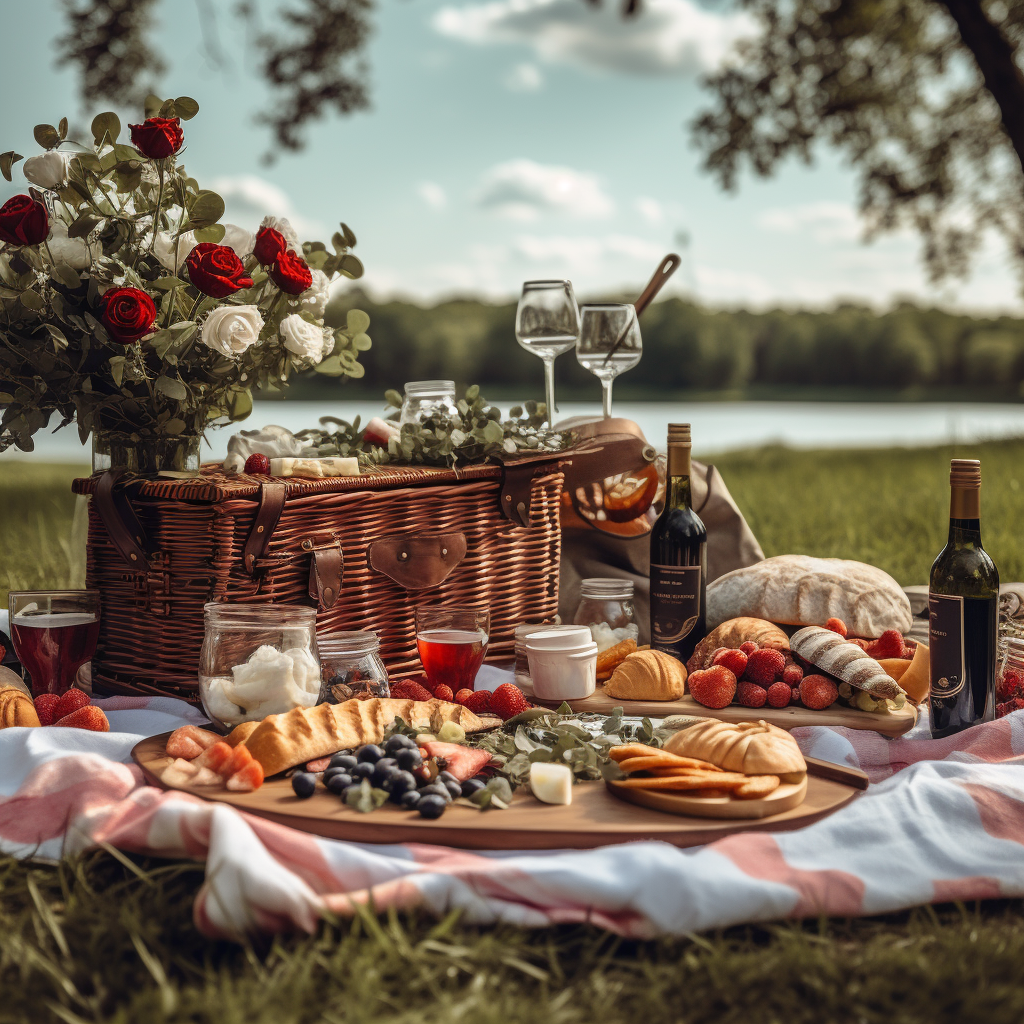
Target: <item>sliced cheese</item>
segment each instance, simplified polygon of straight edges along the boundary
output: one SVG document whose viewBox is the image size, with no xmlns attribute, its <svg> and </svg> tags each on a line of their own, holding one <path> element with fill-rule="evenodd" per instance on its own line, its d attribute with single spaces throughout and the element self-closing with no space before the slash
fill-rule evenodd
<svg viewBox="0 0 1024 1024">
<path fill-rule="evenodd" d="M 891 658 L 889 659 L 879 659 L 879 663 L 888 675 L 899 683 L 903 675 L 912 663 L 910 659 Z"/>
<path fill-rule="evenodd" d="M 899 680 L 900 685 L 907 694 L 909 699 L 919 705 L 928 695 L 930 687 L 930 665 L 929 648 L 926 644 L 918 643 L 913 658 L 908 667 L 903 673 Z"/>
<path fill-rule="evenodd" d="M 568 765 L 543 762 L 534 762 L 530 768 L 530 787 L 535 797 L 541 802 L 557 805 L 569 805 L 572 801 L 572 774 Z"/>
<path fill-rule="evenodd" d="M 270 475 L 276 477 L 295 477 L 314 478 L 352 476 L 359 476 L 358 460 L 354 457 L 305 458 L 283 457 L 270 459 Z"/>
</svg>

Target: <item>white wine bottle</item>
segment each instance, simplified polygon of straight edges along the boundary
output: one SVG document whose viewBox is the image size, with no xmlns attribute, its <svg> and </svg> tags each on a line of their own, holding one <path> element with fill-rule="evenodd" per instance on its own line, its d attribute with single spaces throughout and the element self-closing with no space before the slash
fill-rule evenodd
<svg viewBox="0 0 1024 1024">
<path fill-rule="evenodd" d="M 980 526 L 981 468 L 977 460 L 952 460 L 950 472 L 951 501 L 949 539 L 932 566 L 929 585 L 929 629 L 931 684 L 930 698 L 931 734 L 936 739 L 994 718 L 997 621 L 999 582 L 996 566 L 982 546 Z"/>
<path fill-rule="evenodd" d="M 692 654 L 696 645 L 706 634 L 707 530 L 692 507 L 691 486 L 691 441 L 689 424 L 670 424 L 668 428 L 668 489 L 665 508 L 651 530 L 650 605 L 652 646 L 685 662 Z"/>
</svg>

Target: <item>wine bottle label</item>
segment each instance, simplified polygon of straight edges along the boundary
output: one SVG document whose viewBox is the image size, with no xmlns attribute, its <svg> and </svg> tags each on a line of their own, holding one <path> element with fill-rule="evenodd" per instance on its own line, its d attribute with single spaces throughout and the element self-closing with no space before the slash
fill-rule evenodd
<svg viewBox="0 0 1024 1024">
<path fill-rule="evenodd" d="M 693 630 L 700 616 L 701 566 L 667 566 L 650 564 L 650 596 L 652 612 L 652 641 L 656 647 L 678 643 Z"/>
<path fill-rule="evenodd" d="M 929 625 L 931 696 L 939 698 L 948 698 L 956 695 L 965 686 L 966 674 L 964 650 L 964 597 L 940 595 L 929 593 Z"/>
</svg>

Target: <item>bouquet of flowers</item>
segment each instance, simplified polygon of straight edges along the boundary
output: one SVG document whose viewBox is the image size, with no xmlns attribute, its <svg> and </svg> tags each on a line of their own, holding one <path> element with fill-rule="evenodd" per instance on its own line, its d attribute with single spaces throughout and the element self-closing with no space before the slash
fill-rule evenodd
<svg viewBox="0 0 1024 1024">
<path fill-rule="evenodd" d="M 344 223 L 332 239 L 333 253 L 320 242 L 301 243 L 287 220 L 266 217 L 256 234 L 221 221 L 225 202 L 214 192 L 202 189 L 177 158 L 185 142 L 181 122 L 195 116 L 199 105 L 188 96 L 165 101 L 149 97 L 144 123 L 129 126 L 132 145 L 119 141 L 122 126 L 114 113 L 102 113 L 92 121 L 93 147 L 67 141 L 67 121 L 35 127 L 35 139 L 46 151 L 23 162 L 24 176 L 34 185 L 0 207 L 0 448 L 33 449 L 32 435 L 59 412 L 64 426 L 75 419 L 83 442 L 93 431 L 135 440 L 199 439 L 208 425 L 244 419 L 252 409 L 252 389 L 279 385 L 293 372 L 310 368 L 335 376 L 361 377 L 358 353 L 370 347 L 367 314 L 352 309 L 343 328 L 326 328 L 323 319 L 331 281 L 337 274 L 358 279 L 364 268 L 350 251 L 357 239 Z M 0 170 L 8 180 L 20 154 L 0 153 Z"/>
</svg>

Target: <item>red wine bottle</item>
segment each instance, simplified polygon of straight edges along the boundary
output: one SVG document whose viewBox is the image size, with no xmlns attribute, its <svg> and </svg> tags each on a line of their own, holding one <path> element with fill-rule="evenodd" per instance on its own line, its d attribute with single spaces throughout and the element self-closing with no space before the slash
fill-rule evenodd
<svg viewBox="0 0 1024 1024">
<path fill-rule="evenodd" d="M 932 566 L 929 587 L 930 696 L 931 732 L 934 738 L 947 736 L 994 717 L 997 620 L 999 581 L 996 565 L 982 546 L 980 526 L 981 463 L 975 460 L 952 460 L 950 474 L 951 497 L 949 539 Z"/>
<path fill-rule="evenodd" d="M 670 424 L 668 430 L 668 488 L 665 508 L 652 528 L 650 567 L 650 606 L 652 647 L 669 654 L 684 662 L 691 656 L 697 644 L 706 633 L 707 533 L 704 525 L 692 507 L 691 486 L 691 441 L 689 424 Z"/>
</svg>

